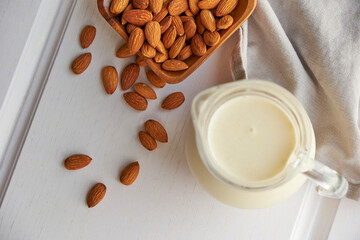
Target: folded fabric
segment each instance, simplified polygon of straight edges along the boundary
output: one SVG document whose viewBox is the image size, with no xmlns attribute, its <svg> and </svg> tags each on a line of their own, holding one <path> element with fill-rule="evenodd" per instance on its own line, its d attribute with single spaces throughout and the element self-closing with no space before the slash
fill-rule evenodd
<svg viewBox="0 0 360 240">
<path fill-rule="evenodd" d="M 360 142 L 359 119 L 360 77 L 360 1 L 356 0 L 340 1 L 331 0 L 327 1 L 302 1 L 260 0 L 253 14 L 245 24 L 238 30 L 239 42 L 233 53 L 233 71 L 235 79 L 256 78 L 272 81 L 284 87 L 294 94 L 304 106 L 313 124 L 317 144 L 316 159 L 341 173 L 353 184 L 360 184 Z M 353 199 L 360 196 L 352 196 Z"/>
</svg>

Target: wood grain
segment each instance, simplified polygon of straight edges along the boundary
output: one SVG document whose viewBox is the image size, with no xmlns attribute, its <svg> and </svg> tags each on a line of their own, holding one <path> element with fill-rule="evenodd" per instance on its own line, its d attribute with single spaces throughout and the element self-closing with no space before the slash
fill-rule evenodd
<svg viewBox="0 0 360 240">
<path fill-rule="evenodd" d="M 185 79 L 191 74 L 207 59 L 214 53 L 214 51 L 220 47 L 246 20 L 251 14 L 255 8 L 257 0 L 242 0 L 244 1 L 239 1 L 239 3 L 235 10 L 231 14 L 234 19 L 233 25 L 228 29 L 219 31 L 221 37 L 218 43 L 207 50 L 206 54 L 200 57 L 195 56 L 195 55 L 185 60 L 189 67 L 188 69 L 181 71 L 175 72 L 167 71 L 161 68 L 161 64 L 159 64 L 150 59 L 144 58 L 150 68 L 161 78 L 167 81 L 167 83 L 174 84 L 181 82 Z M 128 35 L 123 25 L 122 26 L 119 18 L 110 13 L 109 8 L 111 0 L 97 0 L 99 12 L 111 26 L 121 36 L 126 40 L 128 39 Z M 141 52 L 137 53 L 142 56 Z"/>
</svg>

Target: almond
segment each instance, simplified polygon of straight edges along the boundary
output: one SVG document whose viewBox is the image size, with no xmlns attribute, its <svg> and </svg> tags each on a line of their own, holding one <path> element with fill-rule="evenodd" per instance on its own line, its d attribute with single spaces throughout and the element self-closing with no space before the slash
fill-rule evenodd
<svg viewBox="0 0 360 240">
<path fill-rule="evenodd" d="M 171 71 L 179 71 L 184 70 L 188 68 L 188 65 L 184 62 L 180 60 L 170 59 L 172 60 L 166 60 L 163 64 L 162 62 L 162 67 L 164 70 Z"/>
<path fill-rule="evenodd" d="M 191 9 L 190 11 L 189 9 L 185 11 L 185 15 L 191 17 L 195 16 L 194 15 L 191 11 Z"/>
<path fill-rule="evenodd" d="M 155 14 L 159 13 L 161 11 L 163 4 L 163 0 L 150 0 L 150 4 L 149 4 L 151 11 Z"/>
<path fill-rule="evenodd" d="M 77 57 L 73 62 L 71 66 L 72 71 L 76 74 L 80 74 L 84 72 L 88 67 L 91 61 L 92 57 L 91 53 L 84 53 Z"/>
<path fill-rule="evenodd" d="M 173 26 L 170 26 L 168 30 L 164 33 L 162 38 L 165 48 L 170 48 L 173 44 L 176 39 L 177 34 L 175 26 L 171 25 Z"/>
<path fill-rule="evenodd" d="M 189 7 L 190 11 L 194 14 L 192 15 L 197 15 L 199 13 L 198 0 L 189 0 Z"/>
<path fill-rule="evenodd" d="M 80 38 L 80 43 L 81 45 L 84 49 L 89 47 L 93 41 L 95 37 L 96 33 L 96 28 L 93 26 L 87 25 L 89 26 L 84 27 L 81 33 Z"/>
<path fill-rule="evenodd" d="M 161 34 L 162 34 L 167 31 L 170 26 L 172 22 L 172 16 L 168 16 L 166 17 L 160 22 Z"/>
<path fill-rule="evenodd" d="M 145 36 L 147 41 L 152 47 L 156 48 L 161 38 L 161 30 L 160 25 L 158 22 L 154 21 L 151 21 L 147 23 L 145 27 Z"/>
<path fill-rule="evenodd" d="M 105 185 L 101 183 L 97 183 L 92 187 L 87 196 L 87 204 L 89 208 L 91 208 L 97 205 L 104 197 L 106 193 L 106 187 Z"/>
<path fill-rule="evenodd" d="M 105 90 L 108 94 L 113 94 L 115 91 L 117 87 L 118 83 L 118 74 L 116 70 L 113 66 L 107 66 L 103 68 L 102 73 L 102 79 Z"/>
<path fill-rule="evenodd" d="M 152 151 L 156 149 L 157 148 L 157 144 L 154 138 L 149 135 L 149 134 L 144 131 L 140 131 L 139 134 L 139 139 L 141 143 L 147 150 Z"/>
<path fill-rule="evenodd" d="M 155 58 L 156 52 L 157 54 L 156 49 L 151 46 L 150 45 L 149 43 L 145 42 L 144 41 L 143 47 L 142 45 L 141 51 L 144 56 L 144 57 L 149 58 L 153 58 L 154 56 Z"/>
<path fill-rule="evenodd" d="M 184 31 L 186 36 L 186 40 L 188 40 L 192 38 L 196 33 L 196 25 L 194 20 L 192 21 L 185 21 L 183 25 L 184 27 Z"/>
<path fill-rule="evenodd" d="M 130 106 L 136 110 L 141 111 L 142 111 L 146 110 L 147 106 L 147 100 L 143 97 L 137 93 L 133 92 L 126 92 L 128 93 L 124 93 L 123 96 L 125 100 L 128 104 Z"/>
<path fill-rule="evenodd" d="M 147 70 L 146 73 L 147 78 L 152 85 L 158 88 L 163 88 L 166 84 L 166 82 L 155 74 L 152 70 Z"/>
<path fill-rule="evenodd" d="M 127 32 L 130 34 L 131 34 L 134 29 L 138 27 L 137 26 L 133 24 L 129 23 L 128 23 L 126 27 Z"/>
<path fill-rule="evenodd" d="M 220 29 L 226 29 L 230 27 L 233 23 L 233 17 L 229 15 L 226 15 L 222 17 L 217 23 L 217 28 Z"/>
<path fill-rule="evenodd" d="M 134 8 L 141 9 L 146 9 L 149 5 L 149 0 L 133 0 L 132 3 Z"/>
<path fill-rule="evenodd" d="M 169 5 L 168 8 L 169 14 L 175 16 L 179 15 L 184 12 L 189 8 L 187 0 L 172 0 Z"/>
<path fill-rule="evenodd" d="M 145 36 L 143 30 L 140 28 L 136 27 L 131 33 L 128 40 L 128 47 L 131 53 L 135 53 L 139 51 L 143 44 L 145 40 Z"/>
<path fill-rule="evenodd" d="M 203 35 L 203 39 L 206 45 L 210 46 L 214 46 L 215 45 L 219 42 L 220 38 L 220 34 L 216 31 L 212 32 L 208 31 L 205 31 Z"/>
<path fill-rule="evenodd" d="M 144 58 L 140 56 L 137 56 L 136 59 L 136 63 L 140 66 L 145 66 L 148 64 L 146 63 Z"/>
<path fill-rule="evenodd" d="M 207 10 L 202 10 L 200 13 L 200 17 L 201 21 L 205 28 L 212 32 L 216 30 L 216 24 L 215 19 L 211 11 Z"/>
<path fill-rule="evenodd" d="M 169 57 L 167 52 L 163 54 L 164 53 L 157 52 L 154 58 L 154 61 L 157 63 L 162 63 L 166 61 Z"/>
<path fill-rule="evenodd" d="M 125 9 L 123 12 L 123 13 L 129 10 L 133 9 L 133 5 L 130 3 Z M 124 25 L 128 22 L 123 18 L 123 17 L 122 15 L 121 20 L 121 24 Z"/>
<path fill-rule="evenodd" d="M 151 87 L 144 83 L 137 83 L 134 85 L 134 89 L 137 93 L 145 98 L 150 99 L 156 99 L 157 97 L 156 93 L 155 92 Z"/>
<path fill-rule="evenodd" d="M 131 53 L 128 47 L 128 44 L 126 43 L 120 47 L 117 51 L 116 53 L 116 57 L 121 58 L 126 58 L 131 56 L 135 54 L 133 53 Z"/>
<path fill-rule="evenodd" d="M 216 16 L 220 17 L 223 16 L 224 16 L 232 12 L 236 7 L 238 3 L 238 0 L 221 0 L 216 9 Z"/>
<path fill-rule="evenodd" d="M 159 41 L 158 46 L 157 44 L 156 50 L 161 53 L 164 54 L 166 53 L 166 49 L 162 41 Z"/>
<path fill-rule="evenodd" d="M 221 0 L 203 0 L 198 3 L 198 7 L 201 9 L 211 9 L 216 8 L 220 1 Z"/>
<path fill-rule="evenodd" d="M 137 178 L 139 173 L 140 167 L 138 162 L 133 162 L 126 166 L 123 170 L 120 177 L 120 182 L 125 185 L 131 185 Z"/>
<path fill-rule="evenodd" d="M 183 24 L 187 21 L 193 21 L 195 24 L 195 20 L 194 17 L 188 16 L 180 16 L 180 18 L 183 23 Z"/>
<path fill-rule="evenodd" d="M 183 24 L 180 17 L 178 16 L 173 16 L 172 19 L 172 23 L 175 27 L 177 31 L 177 35 L 181 36 L 185 33 L 184 32 Z"/>
<path fill-rule="evenodd" d="M 176 92 L 167 96 L 164 100 L 161 106 L 163 109 L 167 110 L 171 110 L 179 107 L 185 100 L 185 98 L 182 92 Z"/>
<path fill-rule="evenodd" d="M 65 168 L 69 170 L 77 170 L 85 167 L 93 160 L 89 156 L 81 154 L 76 154 L 67 158 L 64 163 Z"/>
<path fill-rule="evenodd" d="M 128 6 L 129 0 L 112 0 L 110 7 L 110 9 L 109 9 L 111 13 L 115 14 L 119 14 L 124 11 L 127 6 Z"/>
<path fill-rule="evenodd" d="M 191 49 L 191 47 L 192 46 L 188 45 L 184 47 L 180 52 L 177 57 L 178 60 L 184 60 L 188 58 L 193 55 L 193 53 Z"/>
<path fill-rule="evenodd" d="M 121 76 L 121 86 L 122 90 L 126 90 L 130 88 L 134 83 L 137 79 L 139 75 L 140 69 L 139 65 L 135 63 L 134 63 L 127 65 L 123 70 Z"/>
<path fill-rule="evenodd" d="M 196 34 L 191 40 L 191 48 L 194 55 L 199 56 L 203 56 L 206 52 L 207 50 L 206 45 L 203 40 L 202 36 L 200 34 Z"/>
<path fill-rule="evenodd" d="M 160 142 L 164 143 L 168 142 L 168 136 L 166 131 L 164 127 L 158 122 L 154 120 L 149 120 L 145 122 L 144 126 L 146 131 L 156 140 Z"/>
<path fill-rule="evenodd" d="M 160 22 L 167 16 L 168 12 L 167 8 L 164 6 L 163 6 L 160 11 L 161 12 L 156 13 L 153 18 L 153 22 L 154 21 Z"/>
<path fill-rule="evenodd" d="M 180 52 L 184 46 L 185 45 L 186 35 L 184 35 L 179 37 L 178 37 L 172 45 L 168 53 L 170 58 L 176 58 L 176 57 Z"/>
<path fill-rule="evenodd" d="M 152 21 L 153 17 L 152 13 L 151 12 L 147 10 L 137 9 L 134 9 L 124 12 L 123 17 L 126 21 L 135 25 L 142 26 L 146 24 L 147 22 Z"/>
<path fill-rule="evenodd" d="M 200 17 L 201 16 L 197 15 L 195 20 L 197 27 L 197 31 L 199 34 L 203 34 L 203 33 L 205 30 L 205 28 L 201 21 Z"/>
</svg>

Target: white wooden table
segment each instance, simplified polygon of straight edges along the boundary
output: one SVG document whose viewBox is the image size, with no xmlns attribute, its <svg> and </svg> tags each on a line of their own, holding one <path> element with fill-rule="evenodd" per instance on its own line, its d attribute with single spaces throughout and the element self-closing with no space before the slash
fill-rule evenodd
<svg viewBox="0 0 360 240">
<path fill-rule="evenodd" d="M 230 62 L 230 55 L 236 40 L 233 36 L 208 60 L 184 82 L 157 90 L 158 100 L 149 102 L 149 108 L 144 112 L 136 112 L 125 104 L 118 89 L 112 97 L 105 94 L 100 78 L 100 71 L 104 65 L 113 65 L 119 70 L 135 59 L 117 59 L 113 53 L 124 42 L 98 13 L 95 0 L 35 0 L 30 2 L 18 0 L 0 1 L 0 77 L 0 203 L 0 239 L 197 239 L 360 239 L 360 203 L 349 200 L 329 200 L 317 196 L 312 185 L 308 184 L 288 200 L 271 208 L 256 210 L 240 210 L 219 203 L 206 194 L 191 175 L 184 158 L 184 132 L 189 116 L 190 103 L 195 94 L 208 87 L 232 80 Z M 143 123 L 151 117 L 163 123 L 169 134 L 169 144 L 160 144 L 156 151 L 149 153 L 138 143 L 137 134 Z M 86 153 L 94 159 L 87 168 L 72 173 L 64 169 L 63 160 L 72 153 Z M 139 160 L 141 167 L 139 178 L 131 187 L 125 187 L 119 181 L 119 172 L 129 161 Z M 84 200 L 89 189 L 97 181 L 103 182 L 108 190 L 104 200 L 93 209 L 88 209 Z M 183 91 L 187 101 L 178 109 L 168 113 L 160 109 L 161 99 L 173 91 Z M 93 58 L 90 67 L 80 76 L 73 75 L 69 68 L 73 58 L 86 51 L 91 51 Z M 93 44 L 88 50 L 82 50 L 78 41 L 80 31 L 87 23 L 97 27 L 97 35 Z M 143 69 L 138 80 L 147 82 Z"/>
</svg>

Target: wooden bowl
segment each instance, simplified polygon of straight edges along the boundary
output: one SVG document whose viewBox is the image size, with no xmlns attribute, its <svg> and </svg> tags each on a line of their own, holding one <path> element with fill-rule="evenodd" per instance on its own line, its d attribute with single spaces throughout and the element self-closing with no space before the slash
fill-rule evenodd
<svg viewBox="0 0 360 240">
<path fill-rule="evenodd" d="M 143 57 L 148 65 L 159 77 L 163 79 L 168 83 L 173 84 L 181 82 L 200 66 L 203 62 L 241 26 L 249 17 L 255 8 L 257 0 L 239 0 L 238 6 L 236 8 L 230 15 L 232 16 L 234 20 L 233 25 L 229 28 L 225 30 L 220 30 L 219 32 L 221 36 L 220 41 L 214 46 L 208 48 L 206 54 L 200 57 L 194 55 L 184 61 L 189 65 L 188 69 L 181 71 L 173 72 L 164 70 L 161 68 L 161 64 L 155 62 L 151 59 Z M 126 30 L 124 25 L 121 24 L 119 15 L 117 16 L 113 15 L 109 10 L 110 4 L 112 0 L 97 0 L 98 8 L 100 13 L 111 26 L 127 41 L 129 35 Z M 143 56 L 139 50 L 138 55 Z"/>
</svg>

